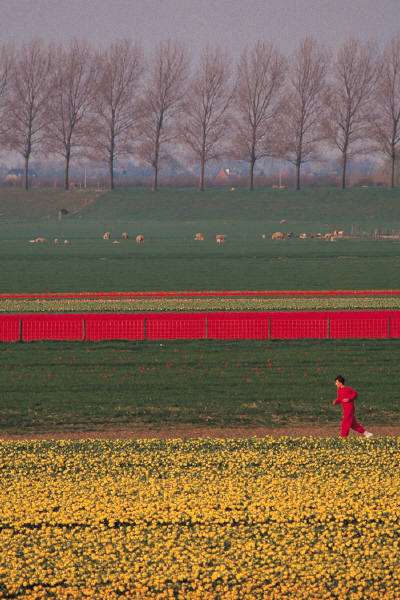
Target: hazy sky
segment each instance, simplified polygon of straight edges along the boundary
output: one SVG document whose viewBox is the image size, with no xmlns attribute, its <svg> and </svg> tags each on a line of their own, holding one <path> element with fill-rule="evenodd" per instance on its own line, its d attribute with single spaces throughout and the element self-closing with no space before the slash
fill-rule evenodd
<svg viewBox="0 0 400 600">
<path fill-rule="evenodd" d="M 376 40 L 381 46 L 400 30 L 400 0 L 0 0 L 0 41 L 11 40 L 18 44 L 37 36 L 66 45 L 74 36 L 86 39 L 95 45 L 107 45 L 110 41 L 124 37 L 134 38 L 143 44 L 145 50 L 149 51 L 159 42 L 169 38 L 178 39 L 192 49 L 194 55 L 207 43 L 218 44 L 227 49 L 236 57 L 246 45 L 250 45 L 256 40 L 274 41 L 282 51 L 289 54 L 306 35 L 312 34 L 334 50 L 351 34 L 363 39 Z"/>
</svg>

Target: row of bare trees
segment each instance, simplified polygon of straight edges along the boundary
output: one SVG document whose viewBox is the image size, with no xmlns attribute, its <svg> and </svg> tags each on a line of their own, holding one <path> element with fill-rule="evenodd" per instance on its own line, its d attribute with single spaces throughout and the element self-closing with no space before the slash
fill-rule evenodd
<svg viewBox="0 0 400 600">
<path fill-rule="evenodd" d="M 129 40 L 118 40 L 105 49 L 95 50 L 83 41 L 75 40 L 66 48 L 36 39 L 17 48 L 4 43 L 0 52 L 0 142 L 3 149 L 18 152 L 24 158 L 24 188 L 28 188 L 29 161 L 33 153 L 62 156 L 65 164 L 64 188 L 68 190 L 70 162 L 84 157 L 105 162 L 108 166 L 110 189 L 114 187 L 114 162 L 123 155 L 137 158 L 151 166 L 153 171 L 152 189 L 157 190 L 160 158 L 168 153 L 182 153 L 199 167 L 199 189 L 203 191 L 207 164 L 211 161 L 223 157 L 248 163 L 248 188 L 254 188 L 254 169 L 257 161 L 266 157 L 281 158 L 296 166 L 296 188 L 300 189 L 302 164 L 319 158 L 326 147 L 335 150 L 341 163 L 341 188 L 345 187 L 348 161 L 363 153 L 380 153 L 391 161 L 390 188 L 394 185 L 395 166 L 400 147 L 400 32 L 387 45 L 381 53 L 373 43 L 348 38 L 335 55 L 312 37 L 306 38 L 288 59 L 271 43 L 258 42 L 243 51 L 235 68 L 227 52 L 216 46 L 205 47 L 196 65 L 191 65 L 187 51 L 177 40 L 160 43 L 150 57 L 145 57 L 141 46 Z"/>
</svg>

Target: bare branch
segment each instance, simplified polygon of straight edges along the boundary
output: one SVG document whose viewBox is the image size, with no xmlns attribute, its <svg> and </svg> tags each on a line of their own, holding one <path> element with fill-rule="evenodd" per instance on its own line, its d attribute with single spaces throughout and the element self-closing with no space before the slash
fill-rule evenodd
<svg viewBox="0 0 400 600">
<path fill-rule="evenodd" d="M 332 80 L 327 89 L 326 101 L 327 107 L 327 117 L 324 124 L 326 137 L 331 146 L 336 148 L 341 152 L 342 173 L 341 184 L 342 190 L 346 185 L 346 169 L 348 159 L 366 151 L 365 141 L 368 137 L 368 109 L 370 100 L 373 93 L 377 73 L 376 66 L 376 48 L 374 44 L 368 42 L 363 44 L 351 36 L 348 41 L 339 50 L 333 70 Z"/>
<path fill-rule="evenodd" d="M 207 162 L 218 157 L 222 141 L 226 134 L 228 122 L 228 109 L 232 93 L 230 80 L 231 76 L 229 55 L 218 47 L 213 48 L 207 45 L 202 54 L 199 65 L 192 77 L 185 98 L 183 106 L 183 121 L 181 127 L 181 136 L 184 144 L 200 165 L 199 190 L 204 191 L 204 183 L 205 167 Z"/>
<path fill-rule="evenodd" d="M 143 160 L 153 167 L 153 182 L 152 189 L 156 190 L 158 186 L 158 174 L 160 155 L 162 148 L 176 138 L 177 133 L 175 119 L 181 110 L 188 72 L 188 61 L 185 49 L 179 42 L 170 40 L 165 43 L 161 43 L 156 49 L 151 61 L 141 105 L 141 115 L 140 126 L 141 140 L 139 148 L 139 153 Z"/>
<path fill-rule="evenodd" d="M 235 158 L 247 161 L 249 165 L 249 189 L 252 190 L 254 186 L 254 165 L 258 159 L 273 154 L 271 145 L 272 133 L 271 125 L 277 113 L 279 98 L 279 93 L 284 81 L 286 61 L 273 45 L 258 42 L 250 52 L 246 48 L 241 56 L 238 66 L 234 100 L 236 130 L 233 136 L 233 147 L 232 154 Z"/>
<path fill-rule="evenodd" d="M 144 67 L 143 51 L 138 44 L 133 44 L 128 40 L 122 40 L 111 44 L 108 49 L 98 52 L 95 61 L 95 92 L 93 100 L 93 117 L 90 129 L 90 144 L 93 150 L 94 156 L 100 156 L 108 164 L 109 172 L 109 188 L 114 189 L 114 162 L 119 155 L 128 153 L 132 151 L 132 132 L 137 120 L 139 85 Z"/>
<path fill-rule="evenodd" d="M 300 189 L 300 171 L 302 163 L 314 159 L 317 155 L 318 143 L 323 137 L 321 126 L 324 107 L 324 100 L 323 96 L 330 55 L 323 45 L 318 44 L 312 37 L 308 37 L 302 42 L 290 61 L 288 78 L 280 108 L 277 124 L 276 154 L 292 163 L 296 166 L 296 189 Z"/>
<path fill-rule="evenodd" d="M 93 52 L 86 43 L 74 40 L 67 51 L 59 45 L 53 52 L 54 60 L 51 86 L 52 91 L 49 103 L 48 117 L 46 127 L 46 150 L 59 154 L 64 158 L 65 166 L 64 188 L 69 190 L 69 166 L 72 152 L 75 148 L 79 148 L 84 145 L 87 132 L 87 120 L 94 92 L 94 65 Z"/>
<path fill-rule="evenodd" d="M 388 157 L 391 165 L 389 187 L 394 188 L 395 165 L 400 147 L 400 32 L 387 44 L 379 63 L 378 68 L 378 77 L 373 96 L 372 109 L 370 115 L 369 124 L 375 149 Z"/>
<path fill-rule="evenodd" d="M 52 64 L 49 50 L 40 39 L 35 39 L 28 44 L 24 44 L 18 51 L 16 55 L 15 65 L 11 73 L 9 91 L 7 95 L 7 104 L 5 108 L 5 117 L 7 129 L 5 135 L 8 148 L 21 154 L 24 159 L 24 186 L 27 190 L 29 185 L 28 176 L 28 167 L 31 154 L 40 150 L 43 142 L 46 122 L 50 89 L 50 79 Z"/>
</svg>

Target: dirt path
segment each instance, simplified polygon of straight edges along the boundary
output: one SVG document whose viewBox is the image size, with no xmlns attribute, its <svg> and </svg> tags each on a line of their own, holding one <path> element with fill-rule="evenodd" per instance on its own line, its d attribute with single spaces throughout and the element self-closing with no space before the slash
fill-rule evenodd
<svg viewBox="0 0 400 600">
<path fill-rule="evenodd" d="M 340 423 L 336 426 L 332 425 L 317 426 L 310 424 L 298 424 L 294 425 L 276 428 L 255 427 L 245 428 L 236 427 L 218 428 L 188 426 L 180 428 L 119 428 L 104 430 L 78 430 L 67 432 L 61 430 L 43 433 L 21 434 L 9 435 L 0 433 L 0 440 L 20 440 L 53 439 L 57 440 L 92 439 L 139 439 L 210 438 L 220 438 L 224 439 L 235 438 L 262 437 L 270 436 L 274 438 L 289 436 L 337 437 L 340 433 Z M 400 426 L 378 426 L 369 427 L 376 436 L 400 436 Z M 351 431 L 351 435 L 358 435 Z"/>
</svg>

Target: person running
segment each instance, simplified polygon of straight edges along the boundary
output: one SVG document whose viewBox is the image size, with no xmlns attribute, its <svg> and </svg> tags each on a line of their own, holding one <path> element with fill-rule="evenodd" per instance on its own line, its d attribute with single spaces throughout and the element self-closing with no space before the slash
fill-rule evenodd
<svg viewBox="0 0 400 600">
<path fill-rule="evenodd" d="M 343 376 L 339 375 L 335 379 L 335 384 L 337 388 L 337 397 L 333 402 L 333 404 L 341 404 L 343 409 L 343 417 L 341 425 L 341 437 L 347 437 L 351 428 L 363 435 L 364 437 L 369 438 L 374 434 L 366 430 L 359 424 L 355 418 L 354 400 L 357 398 L 357 392 L 353 389 L 345 385 L 345 380 Z"/>
</svg>

